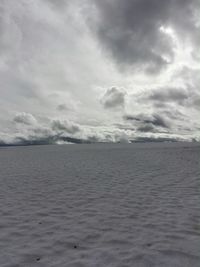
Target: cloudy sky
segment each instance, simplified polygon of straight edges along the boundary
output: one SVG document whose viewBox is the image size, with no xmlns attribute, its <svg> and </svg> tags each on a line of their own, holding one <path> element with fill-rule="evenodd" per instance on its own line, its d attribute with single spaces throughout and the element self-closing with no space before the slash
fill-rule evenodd
<svg viewBox="0 0 200 267">
<path fill-rule="evenodd" d="M 157 139 L 200 140 L 199 132 L 200 128 L 199 118 L 200 112 L 200 72 L 200 0 L 75 0 L 71 1 L 67 0 L 0 0 L 0 144 L 59 143 L 91 141 L 127 142 L 131 140 L 148 140 Z"/>
</svg>

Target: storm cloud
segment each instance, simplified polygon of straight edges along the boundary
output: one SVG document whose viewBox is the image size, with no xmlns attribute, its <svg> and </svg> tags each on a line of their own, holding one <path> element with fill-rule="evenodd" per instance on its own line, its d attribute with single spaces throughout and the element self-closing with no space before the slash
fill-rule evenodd
<svg viewBox="0 0 200 267">
<path fill-rule="evenodd" d="M 173 60 L 174 56 L 174 47 L 173 38 L 168 38 L 171 31 L 166 27 L 172 27 L 178 35 L 181 35 L 185 42 L 189 35 L 192 40 L 197 38 L 199 29 L 199 25 L 197 22 L 196 10 L 198 10 L 200 4 L 198 0 L 173 0 L 168 1 L 152 0 L 128 0 L 124 1 L 116 0 L 104 0 L 100 1 L 96 0 L 96 11 L 94 15 L 92 28 L 96 33 L 102 45 L 114 59 L 120 68 L 133 66 L 145 69 L 150 72 L 154 73 L 157 72 Z"/>
<path fill-rule="evenodd" d="M 168 121 L 161 116 L 157 114 L 148 115 L 146 114 L 141 114 L 134 116 L 130 115 L 126 115 L 125 114 L 124 119 L 130 121 L 135 121 L 139 123 L 147 126 L 148 124 L 148 127 L 155 126 L 161 127 L 164 128 L 170 128 Z"/>
<path fill-rule="evenodd" d="M 186 106 L 191 107 L 198 109 L 199 109 L 200 99 L 200 94 L 196 88 L 188 87 L 184 88 L 178 87 L 180 88 L 172 87 L 164 87 L 162 88 L 158 88 L 151 91 L 147 93 L 143 94 L 138 97 L 138 101 L 141 103 L 142 102 L 148 102 L 153 104 L 156 106 L 161 107 L 165 105 L 170 103 L 175 104 L 182 106 Z"/>
</svg>

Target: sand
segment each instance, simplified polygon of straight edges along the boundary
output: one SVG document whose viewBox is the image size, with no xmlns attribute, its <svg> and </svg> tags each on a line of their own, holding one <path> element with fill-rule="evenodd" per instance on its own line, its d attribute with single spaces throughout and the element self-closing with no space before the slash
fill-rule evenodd
<svg viewBox="0 0 200 267">
<path fill-rule="evenodd" d="M 18 147 L 0 148 L 0 267 L 29 267 L 33 266 L 64 267 L 121 267 L 144 266 L 195 267 L 200 266 L 200 170 L 199 166 L 200 146 L 193 144 L 135 144 L 131 145 L 113 144 L 50 146 Z"/>
</svg>

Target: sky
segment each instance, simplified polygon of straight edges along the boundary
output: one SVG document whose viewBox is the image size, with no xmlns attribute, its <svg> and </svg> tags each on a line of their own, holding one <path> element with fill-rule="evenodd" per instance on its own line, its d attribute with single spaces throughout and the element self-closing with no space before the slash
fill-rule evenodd
<svg viewBox="0 0 200 267">
<path fill-rule="evenodd" d="M 200 125 L 199 121 L 200 109 L 200 71 L 200 0 L 75 0 L 71 1 L 65 0 L 0 0 L 0 145 L 25 144 L 33 144 L 99 142 L 166 141 L 182 140 L 189 141 L 195 140 L 200 141 Z"/>
</svg>

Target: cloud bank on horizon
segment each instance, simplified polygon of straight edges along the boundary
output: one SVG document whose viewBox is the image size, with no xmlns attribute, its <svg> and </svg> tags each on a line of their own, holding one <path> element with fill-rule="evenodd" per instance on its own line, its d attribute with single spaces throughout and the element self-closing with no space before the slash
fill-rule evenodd
<svg viewBox="0 0 200 267">
<path fill-rule="evenodd" d="M 200 68 L 199 44 L 200 40 L 200 0 L 171 0 L 167 1 L 153 0 L 92 0 L 56 1 L 50 0 L 20 1 L 2 0 L 0 6 L 0 145 L 40 144 L 63 143 L 148 141 L 200 140 L 199 130 L 200 100 L 200 78 L 199 74 Z"/>
</svg>

